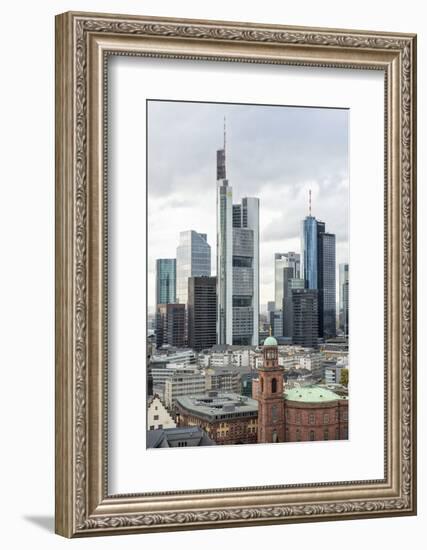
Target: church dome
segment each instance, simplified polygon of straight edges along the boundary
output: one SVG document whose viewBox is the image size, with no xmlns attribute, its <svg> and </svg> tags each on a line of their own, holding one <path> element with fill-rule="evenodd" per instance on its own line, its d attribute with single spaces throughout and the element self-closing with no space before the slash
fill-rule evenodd
<svg viewBox="0 0 427 550">
<path fill-rule="evenodd" d="M 266 338 L 263 345 L 266 346 L 276 346 L 277 348 L 278 344 L 277 341 L 274 337 L 270 335 L 270 336 Z"/>
</svg>

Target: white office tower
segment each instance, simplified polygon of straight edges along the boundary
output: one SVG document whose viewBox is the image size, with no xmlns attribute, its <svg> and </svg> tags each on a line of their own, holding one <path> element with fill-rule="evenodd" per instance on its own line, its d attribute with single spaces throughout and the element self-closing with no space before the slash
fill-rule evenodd
<svg viewBox="0 0 427 550">
<path fill-rule="evenodd" d="M 207 235 L 191 230 L 180 232 L 180 239 L 176 254 L 176 296 L 178 304 L 188 304 L 188 281 L 190 277 L 211 276 L 211 248 L 207 241 Z"/>
</svg>

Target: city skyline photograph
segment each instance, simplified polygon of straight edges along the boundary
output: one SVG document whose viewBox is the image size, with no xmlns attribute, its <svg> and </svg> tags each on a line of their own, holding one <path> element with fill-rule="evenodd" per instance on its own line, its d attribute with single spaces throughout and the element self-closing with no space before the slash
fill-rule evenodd
<svg viewBox="0 0 427 550">
<path fill-rule="evenodd" d="M 349 190 L 348 157 L 349 113 L 347 109 L 148 100 L 147 105 L 147 263 L 147 350 L 146 397 L 147 448 L 348 440 L 349 369 L 348 350 L 349 326 Z"/>
</svg>

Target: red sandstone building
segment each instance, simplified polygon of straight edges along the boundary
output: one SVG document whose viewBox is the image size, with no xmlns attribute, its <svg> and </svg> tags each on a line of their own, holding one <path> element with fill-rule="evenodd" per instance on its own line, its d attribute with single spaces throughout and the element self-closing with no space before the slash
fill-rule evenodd
<svg viewBox="0 0 427 550">
<path fill-rule="evenodd" d="M 259 378 L 253 381 L 251 398 L 233 393 L 221 393 L 213 391 L 193 396 L 182 396 L 177 399 L 178 423 L 180 427 L 198 426 L 203 429 L 216 444 L 221 445 L 330 440 L 348 439 L 348 400 L 346 396 L 341 396 L 323 386 L 310 386 L 288 389 L 284 388 L 283 367 L 279 366 L 277 341 L 271 336 L 264 342 L 263 355 L 263 364 L 259 369 Z"/>
<path fill-rule="evenodd" d="M 332 440 L 348 439 L 348 401 L 347 397 L 340 396 L 325 387 L 319 386 L 310 386 L 285 390 L 283 394 L 283 368 L 279 366 L 277 342 L 274 337 L 269 336 L 264 343 L 263 354 L 263 366 L 259 368 L 259 379 L 253 381 L 253 398 L 258 401 L 258 443 L 278 442 Z"/>
</svg>

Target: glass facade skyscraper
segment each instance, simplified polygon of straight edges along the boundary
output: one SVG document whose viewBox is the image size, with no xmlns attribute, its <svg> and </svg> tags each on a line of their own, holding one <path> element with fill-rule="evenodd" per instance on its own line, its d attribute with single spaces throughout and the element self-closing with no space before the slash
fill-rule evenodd
<svg viewBox="0 0 427 550">
<path fill-rule="evenodd" d="M 217 343 L 223 345 L 228 344 L 232 344 L 233 327 L 232 308 L 232 257 L 233 237 L 232 233 L 233 225 L 232 188 L 229 184 L 226 178 L 225 151 L 225 129 L 224 131 L 224 147 L 217 151 L 217 179 L 216 202 L 217 240 L 217 317 L 216 321 L 217 327 Z"/>
<path fill-rule="evenodd" d="M 180 232 L 180 240 L 177 249 L 176 267 L 177 277 L 176 291 L 178 303 L 187 305 L 188 300 L 188 280 L 190 277 L 211 276 L 211 248 L 207 241 L 207 235 L 191 230 Z"/>
<path fill-rule="evenodd" d="M 341 331 L 346 335 L 348 335 L 349 317 L 349 264 L 343 263 L 339 265 L 339 326 Z"/>
<path fill-rule="evenodd" d="M 302 221 L 301 238 L 302 266 L 302 276 L 305 281 L 305 288 L 318 291 L 318 329 L 320 337 L 330 338 L 336 335 L 336 250 L 335 235 L 326 232 L 325 223 L 310 215 Z"/>
<path fill-rule="evenodd" d="M 331 338 L 336 336 L 336 248 L 335 235 L 324 232 L 319 234 L 319 332 L 325 338 Z"/>
<path fill-rule="evenodd" d="M 283 307 L 283 302 L 285 295 L 285 268 L 291 268 L 290 278 L 300 278 L 300 254 L 293 252 L 288 252 L 286 253 L 276 253 L 274 257 L 275 277 L 275 306 L 276 310 L 281 310 Z"/>
<path fill-rule="evenodd" d="M 259 329 L 259 198 L 242 198 L 242 203 L 233 205 L 233 246 L 232 265 L 233 275 L 232 279 L 233 285 L 232 309 L 233 319 L 233 334 L 232 343 L 236 345 L 257 345 Z"/>
<path fill-rule="evenodd" d="M 292 291 L 293 313 L 293 344 L 303 346 L 301 347 L 318 348 L 318 322 L 319 318 L 318 311 L 318 291 L 315 289 L 296 289 Z"/>
<path fill-rule="evenodd" d="M 259 321 L 259 199 L 250 197 L 243 198 L 241 204 L 232 204 L 232 189 L 226 177 L 225 129 L 224 132 L 224 147 L 217 151 L 217 344 L 258 345 Z"/>
<path fill-rule="evenodd" d="M 216 344 L 216 277 L 189 277 L 188 314 L 188 343 L 189 347 L 197 351 L 208 348 L 210 348 Z"/>
<path fill-rule="evenodd" d="M 156 259 L 156 304 L 176 303 L 176 259 Z"/>
</svg>

